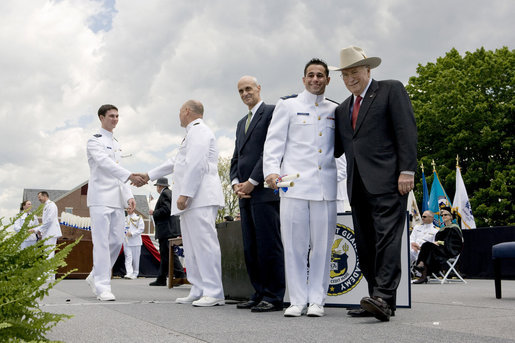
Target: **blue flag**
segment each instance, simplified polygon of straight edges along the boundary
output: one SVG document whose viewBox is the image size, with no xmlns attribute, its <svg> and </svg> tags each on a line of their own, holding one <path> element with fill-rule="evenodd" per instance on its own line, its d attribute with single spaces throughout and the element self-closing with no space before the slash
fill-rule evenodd
<svg viewBox="0 0 515 343">
<path fill-rule="evenodd" d="M 435 214 L 434 220 L 434 224 L 439 227 L 443 227 L 443 221 L 440 216 L 440 208 L 447 206 L 452 208 L 450 200 L 446 193 L 441 184 L 436 170 L 434 170 L 433 175 L 433 180 L 428 204 L 429 210 Z"/>
<path fill-rule="evenodd" d="M 424 171 L 422 171 L 422 180 L 423 194 L 421 210 L 422 212 L 420 213 L 424 213 L 427 210 L 429 209 L 429 196 L 427 184 L 425 176 Z"/>
</svg>

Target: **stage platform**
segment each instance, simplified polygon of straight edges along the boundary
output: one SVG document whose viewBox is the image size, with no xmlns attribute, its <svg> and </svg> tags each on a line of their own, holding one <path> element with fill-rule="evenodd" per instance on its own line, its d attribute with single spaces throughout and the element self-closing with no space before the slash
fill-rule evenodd
<svg viewBox="0 0 515 343">
<path fill-rule="evenodd" d="M 258 313 L 237 309 L 234 303 L 212 308 L 195 308 L 190 305 L 175 304 L 174 299 L 188 295 L 190 286 L 185 285 L 172 288 L 147 286 L 153 279 L 140 278 L 136 280 L 112 279 L 112 289 L 118 301 L 104 303 L 97 301 L 84 280 L 65 280 L 58 284 L 42 302 L 42 310 L 50 312 L 72 314 L 74 318 L 61 322 L 47 337 L 51 339 L 67 342 L 278 342 L 442 342 L 515 342 L 515 281 L 502 281 L 503 299 L 495 299 L 494 281 L 468 279 L 468 284 L 425 284 L 412 286 L 412 309 L 399 309 L 390 322 L 383 323 L 371 318 L 349 318 L 344 308 L 326 308 L 326 316 L 321 318 L 284 318 L 282 312 Z"/>
</svg>

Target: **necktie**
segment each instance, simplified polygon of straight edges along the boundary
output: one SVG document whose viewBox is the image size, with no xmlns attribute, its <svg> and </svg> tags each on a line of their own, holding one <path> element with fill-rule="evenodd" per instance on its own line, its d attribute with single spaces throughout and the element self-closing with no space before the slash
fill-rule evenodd
<svg viewBox="0 0 515 343">
<path fill-rule="evenodd" d="M 352 128 L 355 129 L 357 119 L 359 110 L 360 109 L 360 105 L 362 98 L 361 96 L 357 96 L 356 100 L 353 107 L 352 116 Z"/>
<path fill-rule="evenodd" d="M 247 133 L 248 128 L 250 124 L 252 116 L 252 112 L 250 111 L 249 111 L 245 127 L 245 133 Z"/>
</svg>

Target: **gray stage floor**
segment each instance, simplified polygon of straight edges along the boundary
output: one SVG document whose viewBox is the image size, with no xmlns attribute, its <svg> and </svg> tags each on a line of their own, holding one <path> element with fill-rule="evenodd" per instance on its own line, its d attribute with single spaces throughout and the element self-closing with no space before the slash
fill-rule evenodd
<svg viewBox="0 0 515 343">
<path fill-rule="evenodd" d="M 383 323 L 371 318 L 349 318 L 344 308 L 326 308 L 326 316 L 321 318 L 302 317 L 298 318 L 284 318 L 281 312 L 263 313 L 259 314 L 237 309 L 234 303 L 212 308 L 195 308 L 190 305 L 174 304 L 175 298 L 188 295 L 189 286 L 182 286 L 171 289 L 164 287 L 151 287 L 147 284 L 153 280 L 140 278 L 136 280 L 116 279 L 112 281 L 112 289 L 117 298 L 115 302 L 102 303 L 94 298 L 85 280 L 65 280 L 58 284 L 42 302 L 42 309 L 50 312 L 72 314 L 73 318 L 62 322 L 51 331 L 47 338 L 69 342 L 296 342 L 482 342 L 515 342 L 515 281 L 503 281 L 503 299 L 495 299 L 493 280 L 467 280 L 469 284 L 428 284 L 412 286 L 412 309 L 399 309 L 390 322 Z"/>
</svg>

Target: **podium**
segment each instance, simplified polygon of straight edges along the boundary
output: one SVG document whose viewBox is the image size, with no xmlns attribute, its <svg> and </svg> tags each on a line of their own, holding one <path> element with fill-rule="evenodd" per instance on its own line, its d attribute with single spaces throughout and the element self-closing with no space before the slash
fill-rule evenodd
<svg viewBox="0 0 515 343">
<path fill-rule="evenodd" d="M 72 269 L 78 269 L 67 276 L 68 279 L 85 279 L 91 271 L 93 266 L 93 255 L 92 257 L 93 246 L 91 236 L 91 232 L 87 230 L 82 230 L 62 225 L 61 224 L 62 237 L 57 240 L 57 245 L 64 243 L 65 245 L 70 244 L 82 236 L 82 238 L 79 242 L 70 252 L 66 258 L 65 261 L 67 265 L 58 269 L 56 277 L 60 277 Z"/>
</svg>

